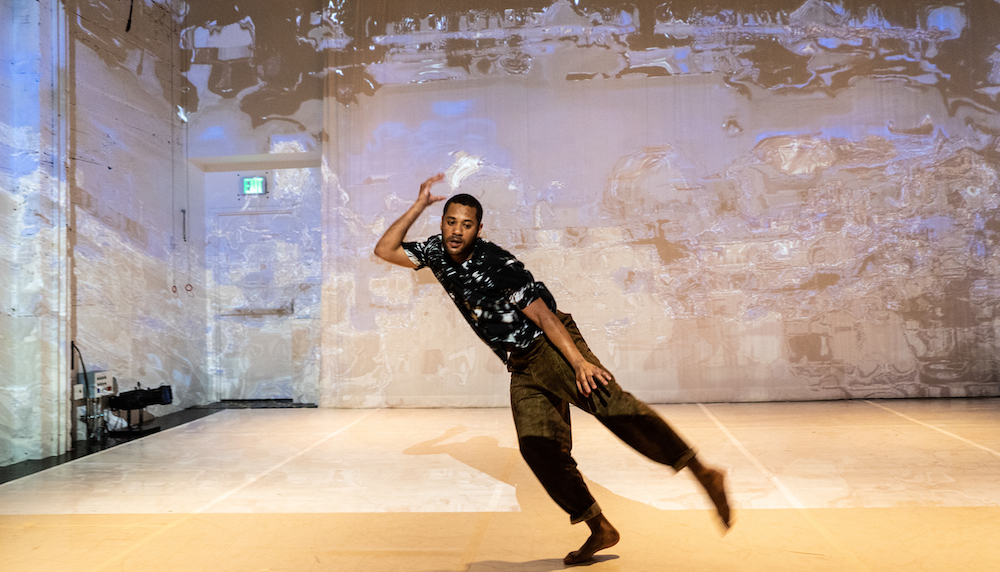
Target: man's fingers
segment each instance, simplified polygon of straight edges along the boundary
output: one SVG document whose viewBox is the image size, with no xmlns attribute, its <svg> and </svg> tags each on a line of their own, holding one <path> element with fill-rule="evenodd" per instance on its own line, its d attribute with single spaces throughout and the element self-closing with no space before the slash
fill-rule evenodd
<svg viewBox="0 0 1000 572">
<path fill-rule="evenodd" d="M 434 196 L 430 195 L 430 188 L 436 183 L 444 179 L 444 173 L 439 173 L 424 181 L 420 186 L 420 194 L 427 194 L 432 203 L 446 198 L 442 196 Z"/>
<path fill-rule="evenodd" d="M 601 369 L 600 368 L 589 376 L 593 383 L 593 388 L 597 389 L 597 384 L 598 382 L 604 385 L 608 385 L 610 383 L 611 377 L 609 373 Z"/>
<path fill-rule="evenodd" d="M 613 378 L 609 372 L 593 364 L 587 363 L 577 373 L 577 377 L 576 381 L 580 394 L 587 398 L 595 389 L 602 389 L 609 384 Z"/>
<path fill-rule="evenodd" d="M 589 396 L 593 391 L 599 389 L 608 392 L 606 388 L 614 378 L 609 372 L 593 363 L 587 362 L 583 362 L 577 369 L 576 383 L 578 387 L 579 393 L 585 397 Z"/>
<path fill-rule="evenodd" d="M 423 189 L 424 187 L 428 188 L 437 182 L 441 181 L 444 177 L 444 173 L 439 173 L 427 179 L 421 186 Z"/>
</svg>

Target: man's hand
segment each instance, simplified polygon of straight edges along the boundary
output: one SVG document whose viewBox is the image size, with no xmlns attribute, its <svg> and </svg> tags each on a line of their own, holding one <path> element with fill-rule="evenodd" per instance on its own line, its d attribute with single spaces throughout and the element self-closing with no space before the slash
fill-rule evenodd
<svg viewBox="0 0 1000 572">
<path fill-rule="evenodd" d="M 576 373 L 576 384 L 581 395 L 585 397 L 589 397 L 593 390 L 598 389 L 600 383 L 605 386 L 609 384 L 612 378 L 611 374 L 600 367 L 585 360 L 582 360 L 573 366 Z"/>
<path fill-rule="evenodd" d="M 417 202 L 424 208 L 434 203 L 445 199 L 447 197 L 430 194 L 430 189 L 434 184 L 443 180 L 445 175 L 443 173 L 439 173 L 425 180 L 420 186 Z"/>
<path fill-rule="evenodd" d="M 571 336 L 557 316 L 551 312 L 541 299 L 536 299 L 521 311 L 541 329 L 551 342 L 571 364 L 576 374 L 576 384 L 581 395 L 586 398 L 601 385 L 607 386 L 612 379 L 611 374 L 602 368 L 586 360 L 573 341 Z"/>
<path fill-rule="evenodd" d="M 439 173 L 422 182 L 416 201 L 404 214 L 387 229 L 376 245 L 373 253 L 381 259 L 394 264 L 408 268 L 417 268 L 416 264 L 410 260 L 402 247 L 402 242 L 406 233 L 427 206 L 444 199 L 444 196 L 433 195 L 429 192 L 434 184 L 444 179 L 444 173 Z"/>
</svg>

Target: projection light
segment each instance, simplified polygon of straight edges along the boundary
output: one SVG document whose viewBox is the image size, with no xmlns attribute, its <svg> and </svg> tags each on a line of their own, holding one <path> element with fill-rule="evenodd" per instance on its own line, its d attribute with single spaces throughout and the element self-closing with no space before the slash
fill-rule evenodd
<svg viewBox="0 0 1000 572">
<path fill-rule="evenodd" d="M 123 392 L 109 399 L 109 408 L 120 410 L 131 410 L 142 409 L 150 405 L 164 405 L 172 403 L 172 386 L 160 386 L 159 388 L 145 389 L 140 389 Z"/>
<path fill-rule="evenodd" d="M 252 177 L 242 177 L 242 194 L 247 196 L 264 195 L 267 193 L 266 188 L 266 178 L 262 176 L 256 176 Z"/>
<path fill-rule="evenodd" d="M 138 437 L 159 431 L 160 427 L 143 428 L 143 416 L 142 409 L 150 405 L 164 405 L 172 403 L 172 387 L 163 385 L 157 388 L 147 389 L 139 389 L 123 392 L 109 399 L 109 408 L 116 410 L 125 410 L 127 427 L 123 430 L 117 430 L 109 431 L 108 435 L 120 437 Z M 132 414 L 134 410 L 139 410 L 138 420 L 137 424 L 132 424 Z"/>
</svg>

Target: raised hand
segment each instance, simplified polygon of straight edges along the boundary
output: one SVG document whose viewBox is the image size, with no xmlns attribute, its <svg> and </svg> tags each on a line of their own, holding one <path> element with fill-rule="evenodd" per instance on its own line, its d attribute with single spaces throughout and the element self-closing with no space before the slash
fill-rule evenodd
<svg viewBox="0 0 1000 572">
<path fill-rule="evenodd" d="M 444 433 L 443 438 L 450 438 L 460 434 L 468 430 L 465 425 L 459 425 L 450 428 Z"/>
<path fill-rule="evenodd" d="M 445 196 L 433 195 L 430 192 L 431 188 L 434 184 L 443 180 L 445 175 L 443 173 L 439 173 L 429 178 L 421 184 L 418 196 L 417 202 L 422 204 L 423 208 L 446 198 Z"/>
<path fill-rule="evenodd" d="M 402 242 L 407 232 L 427 206 L 444 199 L 444 196 L 431 195 L 430 190 L 434 184 L 444 179 L 444 173 L 439 173 L 429 178 L 421 184 L 417 200 L 410 207 L 406 212 L 387 229 L 376 245 L 374 253 L 378 258 L 397 265 L 409 268 L 417 268 L 416 264 L 411 260 L 402 247 Z"/>
</svg>

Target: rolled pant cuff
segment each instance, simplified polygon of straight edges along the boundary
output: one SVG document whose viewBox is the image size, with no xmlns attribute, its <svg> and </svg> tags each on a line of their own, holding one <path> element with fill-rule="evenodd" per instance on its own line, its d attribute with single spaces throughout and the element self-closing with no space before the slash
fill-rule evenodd
<svg viewBox="0 0 1000 572">
<path fill-rule="evenodd" d="M 675 472 L 678 472 L 687 466 L 692 459 L 696 456 L 696 450 L 690 448 L 682 454 L 676 462 L 671 465 Z"/>
<path fill-rule="evenodd" d="M 601 514 L 602 510 L 597 502 L 594 502 L 581 516 L 574 518 L 571 515 L 571 524 L 575 524 L 589 520 Z"/>
</svg>

